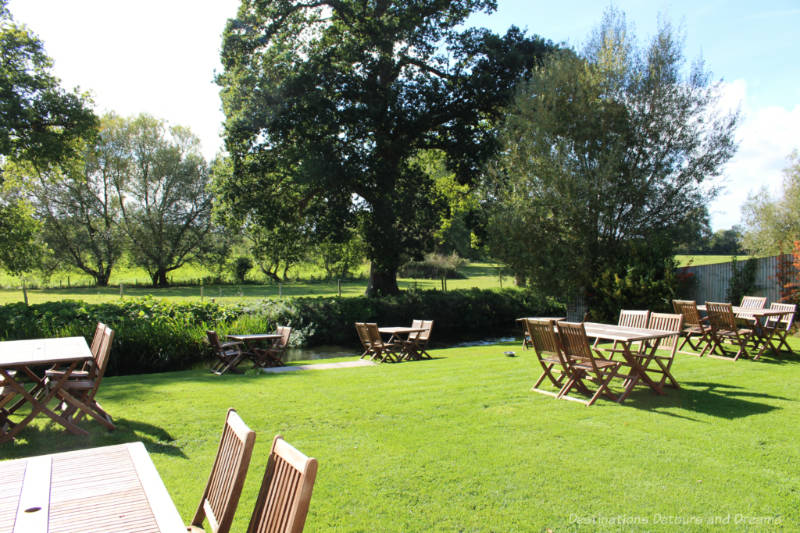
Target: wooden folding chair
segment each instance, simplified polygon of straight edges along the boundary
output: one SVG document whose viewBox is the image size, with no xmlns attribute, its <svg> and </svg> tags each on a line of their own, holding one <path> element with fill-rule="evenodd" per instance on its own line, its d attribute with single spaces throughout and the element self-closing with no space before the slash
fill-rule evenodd
<svg viewBox="0 0 800 533">
<path fill-rule="evenodd" d="M 792 327 L 793 322 L 797 306 L 793 304 L 778 303 L 774 302 L 770 305 L 770 311 L 786 311 L 786 313 L 778 317 L 768 317 L 762 327 L 764 330 L 764 339 L 776 354 L 784 347 L 789 352 L 793 352 L 787 341 L 787 337 Z M 778 343 L 777 348 L 773 342 L 773 339 L 777 339 Z"/>
<path fill-rule="evenodd" d="M 743 296 L 739 306 L 739 312 L 734 316 L 738 319 L 750 326 L 756 325 L 757 320 L 753 315 L 741 309 L 749 309 L 760 310 L 765 307 L 767 298 L 765 297 L 749 296 Z"/>
<path fill-rule="evenodd" d="M 668 379 L 673 388 L 680 388 L 677 381 L 671 373 L 671 368 L 677 349 L 679 339 L 683 324 L 683 316 L 679 314 L 659 313 L 651 313 L 649 319 L 647 328 L 651 329 L 676 332 L 673 336 L 661 338 L 658 345 L 660 352 L 649 353 L 646 345 L 640 352 L 640 365 L 649 372 L 654 372 L 662 375 L 658 385 L 663 386 Z M 657 369 L 650 366 L 653 361 L 657 364 Z"/>
<path fill-rule="evenodd" d="M 432 329 L 434 322 L 430 320 L 413 319 L 411 328 L 420 328 L 424 331 L 410 333 L 407 339 L 404 343 L 405 351 L 412 354 L 412 358 L 423 358 L 432 359 L 425 349 L 430 338 Z"/>
<path fill-rule="evenodd" d="M 556 332 L 554 322 L 550 320 L 540 320 L 528 318 L 524 322 L 526 331 L 543 371 L 530 390 L 558 398 L 562 398 L 571 400 L 584 401 L 567 396 L 564 392 L 576 385 L 584 392 L 588 392 L 582 385 L 580 378 L 584 375 L 583 371 L 573 372 L 570 368 L 569 363 L 562 350 L 558 336 Z M 546 378 L 559 390 L 553 391 L 540 388 L 541 384 Z"/>
<path fill-rule="evenodd" d="M 208 481 L 193 519 L 187 529 L 192 532 L 202 532 L 203 522 L 207 519 L 211 533 L 229 533 L 245 480 L 253 449 L 256 435 L 242 420 L 234 409 L 229 409 L 226 418 L 216 457 Z"/>
<path fill-rule="evenodd" d="M 618 326 L 644 329 L 642 328 L 647 328 L 648 320 L 650 314 L 650 310 L 621 310 L 618 321 Z M 618 347 L 619 341 L 614 341 L 613 346 L 605 351 L 612 354 L 622 352 Z M 630 347 L 631 351 L 638 350 L 641 344 L 637 342 Z M 596 339 L 593 346 L 597 348 L 600 339 Z"/>
<path fill-rule="evenodd" d="M 737 360 L 742 355 L 748 356 L 747 345 L 753 335 L 753 330 L 746 328 L 739 328 L 736 323 L 736 318 L 733 313 L 731 304 L 727 303 L 710 302 L 706 302 L 706 308 L 708 315 L 710 324 L 712 345 L 709 352 L 709 356 L 719 358 Z M 723 342 L 727 340 L 730 343 L 738 346 L 738 350 L 732 357 L 728 355 L 723 346 Z M 719 355 L 715 354 L 717 347 L 719 350 Z"/>
<path fill-rule="evenodd" d="M 249 355 L 255 366 L 263 367 L 280 366 L 284 365 L 282 358 L 288 346 L 292 328 L 287 326 L 279 326 L 276 330 L 276 334 L 280 335 L 279 339 L 274 340 L 271 346 L 267 348 L 253 348 Z"/>
<path fill-rule="evenodd" d="M 369 351 L 371 360 L 379 359 L 380 362 L 398 362 L 399 358 L 398 351 L 402 346 L 395 343 L 384 342 L 382 338 L 376 323 L 365 323 L 364 328 L 369 341 Z"/>
<path fill-rule="evenodd" d="M 317 461 L 304 455 L 278 435 L 274 438 L 265 473 L 251 520 L 246 533 L 301 533 L 304 527 L 318 467 Z"/>
<path fill-rule="evenodd" d="M 370 339 L 366 329 L 366 324 L 364 323 L 356 322 L 355 325 L 356 330 L 363 349 L 363 352 L 360 357 L 362 359 L 367 356 L 371 356 L 370 347 Z"/>
<path fill-rule="evenodd" d="M 15 398 L 16 392 L 10 387 L 6 385 L 6 378 L 0 373 L 0 435 L 4 432 L 10 423 L 8 416 L 12 413 L 4 407 Z M 12 378 L 16 375 L 16 371 L 11 370 L 7 371 Z"/>
<path fill-rule="evenodd" d="M 115 331 L 105 325 L 96 357 L 91 360 L 87 371 L 70 374 L 61 384 L 56 396 L 61 402 L 62 415 L 68 419 L 78 422 L 86 415 L 90 416 L 99 422 L 109 430 L 115 430 L 112 418 L 95 399 L 96 395 L 105 373 L 109 359 Z M 62 378 L 64 371 L 51 369 L 45 372 L 45 388 L 50 387 Z"/>
<path fill-rule="evenodd" d="M 216 358 L 210 369 L 214 374 L 221 375 L 228 371 L 236 372 L 236 368 L 250 352 L 242 350 L 243 342 L 239 341 L 221 343 L 216 332 L 212 330 L 206 331 L 208 343 L 211 347 Z"/>
<path fill-rule="evenodd" d="M 600 351 L 590 346 L 583 323 L 557 322 L 557 328 L 564 355 L 567 360 L 574 378 L 574 384 L 563 389 L 560 397 L 565 397 L 566 393 L 575 385 L 580 382 L 583 387 L 589 389 L 585 385 L 586 380 L 592 382 L 597 386 L 597 390 L 588 401 L 577 400 L 590 407 L 602 394 L 615 402 L 618 397 L 609 388 L 612 379 L 618 376 L 622 361 L 606 360 Z"/>
<path fill-rule="evenodd" d="M 682 339 L 677 351 L 679 353 L 701 357 L 706 353 L 713 344 L 710 334 L 711 330 L 707 319 L 701 318 L 695 301 L 691 300 L 673 300 L 673 306 L 675 313 L 683 315 L 683 324 Z M 693 351 L 682 351 L 683 347 L 688 343 Z M 697 338 L 696 344 L 692 342 L 692 338 Z M 703 343 L 705 344 L 700 351 L 700 349 Z"/>
</svg>

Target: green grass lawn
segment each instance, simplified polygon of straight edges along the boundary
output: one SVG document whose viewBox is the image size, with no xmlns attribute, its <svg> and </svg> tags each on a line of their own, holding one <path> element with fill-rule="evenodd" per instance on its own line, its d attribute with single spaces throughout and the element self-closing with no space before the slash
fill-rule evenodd
<svg viewBox="0 0 800 533">
<path fill-rule="evenodd" d="M 338 295 L 339 288 L 336 281 L 300 282 L 257 284 L 207 286 L 202 288 L 202 296 L 206 301 L 213 299 L 219 303 L 240 303 L 248 301 L 259 301 L 265 298 L 292 297 L 330 297 Z M 31 304 L 68 299 L 81 300 L 93 303 L 120 301 L 120 289 L 118 285 L 104 288 L 71 288 L 27 289 L 28 300 Z M 474 263 L 461 268 L 467 279 L 447 280 L 447 290 L 463 289 L 475 287 L 483 289 L 514 285 L 512 280 L 507 277 L 500 281 L 497 266 L 489 263 Z M 201 299 L 201 286 L 177 286 L 161 289 L 156 289 L 149 287 L 132 287 L 123 285 L 123 298 L 133 298 L 150 296 L 171 301 L 197 301 Z M 422 289 L 441 289 L 441 280 L 418 280 L 400 278 L 398 283 L 402 289 L 417 288 Z M 342 281 L 341 290 L 343 296 L 362 296 L 366 289 L 367 279 L 352 281 Z M 0 289 L 0 304 L 24 301 L 21 289 Z"/>
<path fill-rule="evenodd" d="M 679 355 L 672 369 L 683 388 L 659 396 L 646 389 L 637 390 L 622 406 L 601 398 L 593 407 L 554 399 L 528 390 L 540 372 L 533 353 L 513 344 L 431 350 L 434 360 L 345 369 L 217 376 L 201 370 L 105 379 L 99 397 L 104 407 L 114 415 L 119 428 L 110 434 L 93 422 L 82 423 L 91 433 L 89 437 L 73 437 L 39 417 L 14 443 L 0 444 L 0 458 L 12 458 L 136 440 L 144 441 L 183 519 L 190 520 L 210 471 L 227 407 L 234 407 L 259 435 L 233 530 L 243 532 L 252 510 L 273 435 L 279 433 L 303 452 L 318 459 L 320 467 L 305 531 L 605 531 L 749 531 L 800 531 L 800 448 L 796 444 L 800 415 L 800 355 L 735 362 Z M 505 350 L 516 350 L 518 357 L 504 357 Z M 793 338 L 792 345 L 800 353 L 800 339 Z"/>
</svg>

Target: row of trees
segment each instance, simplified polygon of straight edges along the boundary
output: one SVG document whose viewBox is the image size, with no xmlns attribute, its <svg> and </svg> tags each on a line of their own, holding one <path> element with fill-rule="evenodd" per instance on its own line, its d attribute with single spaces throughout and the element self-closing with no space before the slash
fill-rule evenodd
<svg viewBox="0 0 800 533">
<path fill-rule="evenodd" d="M 483 245 L 508 266 L 518 281 L 558 296 L 583 295 L 599 308 L 609 299 L 647 298 L 668 285 L 676 246 L 702 240 L 707 224 L 707 204 L 717 191 L 710 182 L 736 150 L 732 135 L 739 115 L 717 111 L 718 88 L 699 62 L 686 72 L 680 37 L 665 23 L 647 46 L 641 48 L 621 13 L 611 8 L 581 54 L 512 27 L 504 36 L 462 25 L 472 11 L 496 9 L 494 0 L 355 1 L 243 1 L 236 18 L 229 21 L 223 39 L 221 85 L 227 154 L 206 166 L 190 133 L 148 117 L 103 117 L 93 137 L 93 121 L 62 143 L 64 150 L 46 163 L 21 151 L 5 150 L 4 176 L 14 174 L 18 184 L 36 182 L 31 198 L 54 250 L 77 265 L 88 265 L 102 284 L 125 246 L 157 283 L 166 283 L 166 273 L 195 256 L 219 262 L 239 235 L 244 236 L 261 270 L 275 277 L 313 249 L 329 269 L 345 268 L 364 254 L 371 263 L 368 294 L 396 293 L 399 265 L 434 249 L 465 254 Z"/>
</svg>

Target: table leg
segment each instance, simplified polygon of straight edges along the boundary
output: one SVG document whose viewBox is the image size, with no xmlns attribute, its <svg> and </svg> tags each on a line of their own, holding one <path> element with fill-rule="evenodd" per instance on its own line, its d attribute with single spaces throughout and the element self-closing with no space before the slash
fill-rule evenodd
<svg viewBox="0 0 800 533">
<path fill-rule="evenodd" d="M 633 355 L 630 350 L 630 343 L 622 342 L 622 352 L 625 359 L 631 368 L 631 370 L 625 383 L 625 389 L 618 399 L 618 403 L 622 403 L 628 396 L 640 379 L 648 385 L 658 394 L 664 394 L 660 385 L 654 381 L 647 375 L 646 370 L 640 363 L 637 356 Z M 658 338 L 649 352 L 649 356 L 645 355 L 646 361 L 650 361 L 655 353 L 659 343 L 659 339 Z M 643 344 L 642 352 L 647 355 L 648 351 Z"/>
<path fill-rule="evenodd" d="M 9 375 L 6 369 L 0 367 L 0 373 L 5 379 L 6 385 L 16 392 L 24 400 L 31 405 L 31 412 L 21 421 L 0 436 L 0 441 L 12 440 L 20 431 L 29 424 L 38 413 L 43 413 L 72 433 L 79 435 L 88 435 L 88 431 L 81 428 L 66 418 L 56 413 L 47 407 L 48 403 L 55 397 L 68 377 L 81 361 L 74 361 L 53 385 L 42 397 L 36 398 L 20 383 Z M 37 384 L 43 386 L 43 378 L 40 378 L 27 367 L 22 367 L 23 372 L 34 379 Z M 36 389 L 35 385 L 32 390 Z"/>
</svg>

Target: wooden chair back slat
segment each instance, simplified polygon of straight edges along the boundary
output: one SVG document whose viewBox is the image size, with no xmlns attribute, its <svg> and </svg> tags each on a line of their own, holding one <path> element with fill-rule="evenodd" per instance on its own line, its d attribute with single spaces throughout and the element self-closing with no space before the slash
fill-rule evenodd
<svg viewBox="0 0 800 533">
<path fill-rule="evenodd" d="M 317 460 L 307 457 L 283 440 L 282 436 L 278 435 L 274 439 L 261 487 L 247 533 L 300 533 L 303 529 L 312 493 L 317 471 Z"/>
<path fill-rule="evenodd" d="M 433 320 L 422 320 L 420 327 L 424 328 L 423 332 L 419 332 L 417 336 L 417 340 L 426 343 L 430 338 L 434 322 Z"/>
<path fill-rule="evenodd" d="M 701 320 L 697 306 L 696 301 L 692 300 L 673 300 L 673 306 L 675 313 L 683 315 L 683 320 L 685 325 L 698 327 L 702 326 Z"/>
<path fill-rule="evenodd" d="M 411 328 L 423 328 L 423 320 L 417 319 L 412 320 Z M 411 332 L 407 337 L 409 341 L 417 340 L 420 336 L 420 332 Z"/>
<path fill-rule="evenodd" d="M 207 519 L 213 533 L 225 533 L 229 532 L 243 487 L 254 446 L 255 434 L 243 421 L 234 409 L 229 409 L 227 415 L 216 457 L 203 495 L 191 525 L 201 527 L 204 519 Z"/>
<path fill-rule="evenodd" d="M 377 323 L 365 323 L 365 327 L 368 338 L 371 346 L 377 346 L 383 344 L 380 332 Z"/>
<path fill-rule="evenodd" d="M 779 303 L 773 302 L 770 306 L 770 311 L 786 311 L 787 313 L 778 317 L 770 317 L 767 322 L 769 327 L 776 327 L 780 324 L 783 330 L 788 332 L 791 329 L 796 311 L 797 306 L 794 304 Z"/>
<path fill-rule="evenodd" d="M 529 319 L 524 320 L 527 331 L 537 355 L 543 356 L 544 354 L 562 356 L 561 348 L 556 331 L 553 326 L 552 322 L 548 320 Z"/>
<path fill-rule="evenodd" d="M 589 360 L 594 358 L 586 334 L 585 329 L 582 323 L 558 322 L 557 326 L 561 344 L 566 356 Z"/>
<path fill-rule="evenodd" d="M 94 382 L 93 390 L 90 394 L 90 398 L 93 398 L 103 378 L 109 362 L 112 345 L 115 333 L 110 327 L 105 326 L 95 363 L 90 371 L 91 378 Z"/>
<path fill-rule="evenodd" d="M 620 326 L 636 328 L 647 328 L 648 320 L 650 314 L 650 310 L 621 310 L 619 316 L 618 325 Z"/>
<path fill-rule="evenodd" d="M 290 336 L 293 328 L 286 326 L 279 326 L 276 330 L 277 334 L 281 335 L 281 338 L 276 340 L 276 342 L 273 347 L 280 349 L 286 349 L 288 345 Z"/>
<path fill-rule="evenodd" d="M 673 336 L 662 338 L 659 343 L 659 348 L 676 351 L 679 337 L 683 324 L 683 317 L 681 314 L 659 313 L 651 313 L 649 319 L 647 327 L 651 329 L 676 332 Z"/>
<path fill-rule="evenodd" d="M 739 306 L 740 308 L 753 309 L 762 309 L 765 307 L 767 298 L 765 297 L 749 296 L 743 296 L 743 297 Z"/>
<path fill-rule="evenodd" d="M 368 350 L 371 344 L 370 342 L 369 335 L 367 332 L 365 323 L 357 322 L 356 321 L 355 326 L 360 341 L 364 350 Z"/>
<path fill-rule="evenodd" d="M 724 330 L 736 330 L 737 328 L 734 314 L 733 313 L 731 303 L 710 302 L 706 302 L 706 308 L 710 324 L 713 331 Z"/>
</svg>

